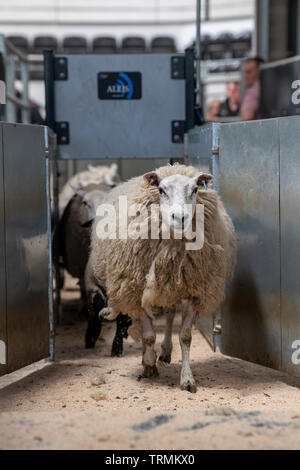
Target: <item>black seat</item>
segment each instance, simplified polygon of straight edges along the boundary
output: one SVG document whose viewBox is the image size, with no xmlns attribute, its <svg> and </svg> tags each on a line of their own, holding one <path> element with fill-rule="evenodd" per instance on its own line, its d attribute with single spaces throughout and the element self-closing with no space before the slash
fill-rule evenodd
<svg viewBox="0 0 300 470">
<path fill-rule="evenodd" d="M 92 49 L 94 53 L 105 54 L 117 53 L 117 46 L 116 39 L 113 37 L 95 37 L 92 43 Z"/>
<path fill-rule="evenodd" d="M 29 49 L 29 45 L 28 40 L 26 37 L 22 36 L 8 36 L 7 39 L 17 48 L 22 52 L 24 53 L 28 53 Z"/>
<path fill-rule="evenodd" d="M 36 36 L 33 42 L 32 53 L 35 54 L 42 54 L 44 49 L 52 49 L 55 53 L 57 50 L 57 40 L 55 37 L 51 36 Z"/>
<path fill-rule="evenodd" d="M 246 31 L 246 32 L 239 33 L 233 36 L 233 37 L 230 43 L 231 56 L 234 58 L 243 58 L 249 56 L 251 51 L 252 36 L 251 32 Z"/>
<path fill-rule="evenodd" d="M 68 37 L 65 37 L 63 41 L 63 52 L 67 54 L 77 54 L 86 53 L 87 51 L 87 42 L 85 38 L 84 37 L 76 36 L 72 36 Z"/>
<path fill-rule="evenodd" d="M 144 38 L 140 37 L 127 37 L 122 40 L 122 52 L 127 53 L 142 53 L 146 52 L 146 43 Z"/>
<path fill-rule="evenodd" d="M 207 41 L 206 50 L 207 59 L 212 60 L 216 60 L 223 59 L 231 57 L 231 53 L 229 47 L 230 42 L 232 38 L 232 35 L 228 33 L 224 33 L 214 38 L 211 38 Z"/>
<path fill-rule="evenodd" d="M 209 60 L 210 58 L 209 53 L 207 49 L 208 44 L 210 43 L 212 38 L 211 37 L 211 36 L 207 34 L 202 36 L 201 37 L 201 59 L 204 60 Z M 195 45 L 195 40 L 193 44 Z"/>
<path fill-rule="evenodd" d="M 156 53 L 175 53 L 176 51 L 176 47 L 175 43 L 174 38 L 166 36 L 160 36 L 152 39 L 151 44 L 151 52 Z"/>
</svg>

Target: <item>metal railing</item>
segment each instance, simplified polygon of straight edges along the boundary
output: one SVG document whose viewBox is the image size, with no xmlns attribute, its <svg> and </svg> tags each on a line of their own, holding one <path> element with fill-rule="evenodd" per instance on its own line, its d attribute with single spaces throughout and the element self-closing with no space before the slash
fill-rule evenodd
<svg viewBox="0 0 300 470">
<path fill-rule="evenodd" d="M 17 118 L 17 107 L 21 108 L 21 121 L 24 123 L 30 123 L 30 109 L 28 88 L 29 78 L 29 64 L 30 62 L 27 56 L 14 46 L 11 42 L 6 39 L 4 35 L 0 35 L 0 54 L 2 55 L 5 69 L 6 97 L 6 103 L 4 113 L 4 120 L 8 122 L 16 122 Z M 17 96 L 15 87 L 16 73 L 19 66 L 20 78 L 22 85 L 22 100 Z"/>
</svg>

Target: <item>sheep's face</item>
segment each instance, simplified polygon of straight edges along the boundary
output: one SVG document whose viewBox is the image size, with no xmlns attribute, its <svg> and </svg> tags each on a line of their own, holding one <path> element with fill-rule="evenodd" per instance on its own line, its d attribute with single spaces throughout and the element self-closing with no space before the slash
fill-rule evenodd
<svg viewBox="0 0 300 470">
<path fill-rule="evenodd" d="M 104 195 L 102 191 L 96 189 L 88 192 L 84 192 L 84 190 L 79 190 L 80 194 L 82 198 L 82 214 L 81 218 L 82 222 L 81 226 L 85 226 L 89 224 L 94 220 L 98 206 L 102 203 L 103 197 Z"/>
<path fill-rule="evenodd" d="M 172 230 L 181 233 L 188 229 L 192 222 L 195 211 L 197 198 L 197 193 L 200 185 L 202 188 L 204 183 L 209 181 L 212 177 L 211 175 L 201 174 L 195 177 L 191 178 L 184 175 L 177 174 L 161 179 L 159 177 L 154 171 L 143 176 L 152 185 L 156 185 L 160 194 L 160 211 L 164 222 L 168 224 Z"/>
</svg>

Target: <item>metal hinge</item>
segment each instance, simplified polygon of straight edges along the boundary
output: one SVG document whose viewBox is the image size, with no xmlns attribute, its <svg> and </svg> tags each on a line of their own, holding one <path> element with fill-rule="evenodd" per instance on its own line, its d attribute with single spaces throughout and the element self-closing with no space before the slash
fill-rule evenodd
<svg viewBox="0 0 300 470">
<path fill-rule="evenodd" d="M 63 122 L 56 122 L 55 125 L 55 130 L 57 137 L 57 144 L 64 145 L 65 145 L 69 144 L 70 140 L 69 133 L 69 123 L 65 121 Z"/>
<path fill-rule="evenodd" d="M 172 142 L 175 143 L 183 143 L 184 141 L 185 125 L 185 121 L 183 120 L 175 120 L 173 121 L 172 122 Z"/>
<path fill-rule="evenodd" d="M 216 145 L 212 147 L 212 154 L 215 155 L 219 155 L 219 151 L 220 149 L 219 145 Z"/>
<path fill-rule="evenodd" d="M 54 60 L 54 80 L 67 80 L 68 78 L 68 61 L 66 57 L 55 57 Z"/>
<path fill-rule="evenodd" d="M 174 79 L 185 79 L 185 57 L 183 56 L 172 56 L 171 59 L 171 78 Z"/>
</svg>

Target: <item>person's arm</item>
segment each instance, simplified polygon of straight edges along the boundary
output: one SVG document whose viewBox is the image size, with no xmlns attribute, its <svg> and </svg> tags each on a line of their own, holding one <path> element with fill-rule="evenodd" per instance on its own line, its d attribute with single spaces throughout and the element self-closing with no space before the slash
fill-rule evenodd
<svg viewBox="0 0 300 470">
<path fill-rule="evenodd" d="M 256 117 L 256 111 L 252 109 L 248 108 L 243 108 L 241 112 L 241 121 L 243 121 L 254 120 Z"/>
<path fill-rule="evenodd" d="M 241 110 L 241 115 L 240 117 L 241 121 L 255 120 L 257 117 L 259 109 L 259 91 L 258 87 L 252 86 L 251 88 L 247 89 L 244 98 Z"/>
</svg>

